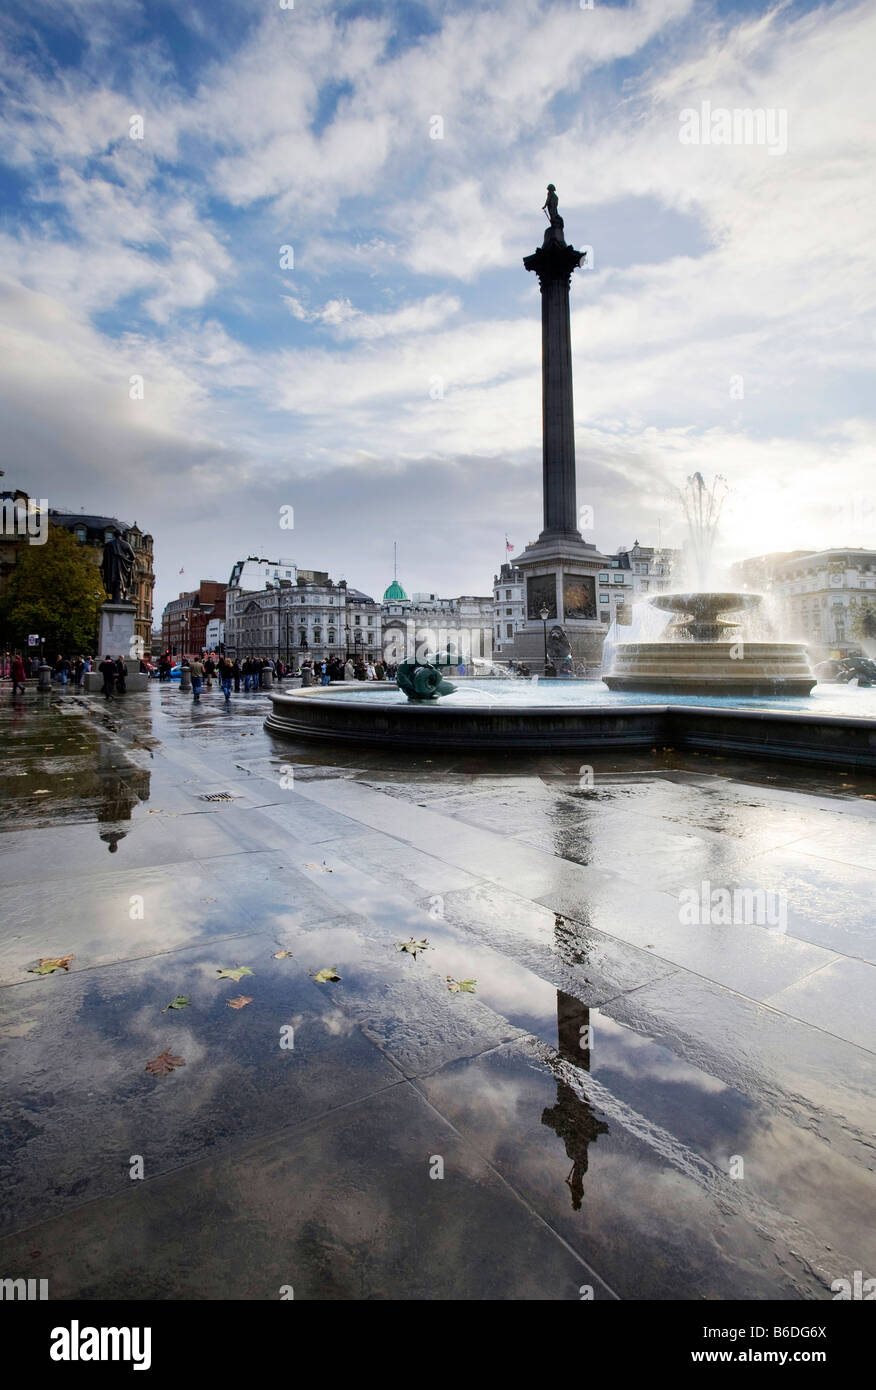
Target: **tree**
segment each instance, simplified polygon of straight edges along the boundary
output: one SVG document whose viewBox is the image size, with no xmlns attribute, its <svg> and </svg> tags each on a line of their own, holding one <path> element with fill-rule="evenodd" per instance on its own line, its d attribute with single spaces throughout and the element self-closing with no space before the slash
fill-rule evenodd
<svg viewBox="0 0 876 1390">
<path fill-rule="evenodd" d="M 83 546 L 64 528 L 50 525 L 45 544 L 18 546 L 17 560 L 0 600 L 0 624 L 8 645 L 25 646 L 28 634 L 39 634 L 44 641 L 46 654 L 52 657 L 58 652 L 91 652 L 96 642 L 98 609 L 105 596 L 101 577 L 90 548 Z"/>
</svg>

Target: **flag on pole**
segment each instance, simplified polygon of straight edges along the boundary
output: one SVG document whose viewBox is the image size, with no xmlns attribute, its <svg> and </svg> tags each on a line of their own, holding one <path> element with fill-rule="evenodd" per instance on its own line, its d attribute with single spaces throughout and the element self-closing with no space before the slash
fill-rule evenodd
<svg viewBox="0 0 876 1390">
<path fill-rule="evenodd" d="M 506 533 L 505 540 L 505 546 L 506 552 L 513 552 L 514 546 L 510 543 Z"/>
<path fill-rule="evenodd" d="M 182 566 L 179 571 L 179 574 L 183 574 L 184 573 L 184 569 Z"/>
</svg>

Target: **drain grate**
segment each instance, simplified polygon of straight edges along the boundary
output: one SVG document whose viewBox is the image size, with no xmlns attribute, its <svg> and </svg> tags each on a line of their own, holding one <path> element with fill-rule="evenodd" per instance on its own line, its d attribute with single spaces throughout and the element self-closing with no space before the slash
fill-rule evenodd
<svg viewBox="0 0 876 1390">
<path fill-rule="evenodd" d="M 219 793 L 201 794 L 199 799 L 209 802 L 230 802 L 236 798 L 232 794 L 225 792 L 217 792 Z"/>
</svg>

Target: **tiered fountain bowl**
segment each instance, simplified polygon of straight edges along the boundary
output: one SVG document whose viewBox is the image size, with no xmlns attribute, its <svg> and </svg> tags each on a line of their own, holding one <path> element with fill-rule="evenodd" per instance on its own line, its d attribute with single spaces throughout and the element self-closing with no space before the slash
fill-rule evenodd
<svg viewBox="0 0 876 1390">
<path fill-rule="evenodd" d="M 650 599 L 651 605 L 675 615 L 661 641 L 618 643 L 611 670 L 602 676 L 610 690 L 659 693 L 733 695 L 809 695 L 816 681 L 804 643 L 747 640 L 742 633 L 742 618 L 723 617 L 757 610 L 763 599 L 759 594 L 702 592 L 685 594 L 659 594 Z"/>
</svg>

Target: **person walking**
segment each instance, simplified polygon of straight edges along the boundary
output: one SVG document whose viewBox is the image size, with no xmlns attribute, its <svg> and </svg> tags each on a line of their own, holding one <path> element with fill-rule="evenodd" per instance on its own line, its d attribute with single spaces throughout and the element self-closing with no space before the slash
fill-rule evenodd
<svg viewBox="0 0 876 1390">
<path fill-rule="evenodd" d="M 11 665 L 12 692 L 13 701 L 20 688 L 22 694 L 26 693 L 26 680 L 24 664 L 22 659 L 19 653 L 15 653 L 12 658 Z"/>
<path fill-rule="evenodd" d="M 219 661 L 219 678 L 226 705 L 229 703 L 234 675 L 234 665 L 228 656 L 223 655 Z"/>
<path fill-rule="evenodd" d="M 116 672 L 115 664 L 107 654 L 103 659 L 99 665 L 98 669 L 103 679 L 103 683 L 102 692 L 105 699 L 112 701 Z"/>
<path fill-rule="evenodd" d="M 85 671 L 85 662 L 82 656 L 78 656 L 75 661 L 73 669 L 74 679 L 74 684 L 76 689 L 81 689 L 83 678 Z"/>
<path fill-rule="evenodd" d="M 193 703 L 200 703 L 200 695 L 204 673 L 204 667 L 200 659 L 196 657 L 190 663 L 190 672 L 193 697 Z"/>
<path fill-rule="evenodd" d="M 235 657 L 232 667 L 233 680 L 235 693 L 240 693 L 242 673 L 241 666 L 238 658 Z"/>
<path fill-rule="evenodd" d="M 117 658 L 115 664 L 116 689 L 119 694 L 126 694 L 126 681 L 128 673 L 128 668 L 121 653 Z"/>
</svg>

